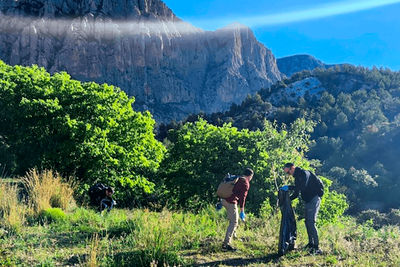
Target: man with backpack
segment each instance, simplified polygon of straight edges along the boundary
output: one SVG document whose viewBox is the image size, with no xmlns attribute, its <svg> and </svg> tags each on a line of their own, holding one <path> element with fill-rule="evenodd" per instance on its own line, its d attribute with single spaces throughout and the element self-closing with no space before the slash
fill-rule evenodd
<svg viewBox="0 0 400 267">
<path fill-rule="evenodd" d="M 250 182 L 255 172 L 249 168 L 245 168 L 243 175 L 239 177 L 233 188 L 231 196 L 222 199 L 222 205 L 226 208 L 227 214 L 229 221 L 229 225 L 227 229 L 224 241 L 222 247 L 224 250 L 231 251 L 236 251 L 236 249 L 231 246 L 231 241 L 236 229 L 238 225 L 238 216 L 243 221 L 245 221 L 245 214 L 244 210 L 245 202 L 250 185 Z M 240 210 L 240 216 L 238 212 L 237 204 L 239 204 Z"/>
<path fill-rule="evenodd" d="M 290 197 L 291 200 L 296 199 L 301 191 L 301 197 L 305 203 L 305 223 L 309 240 L 309 242 L 306 247 L 311 250 L 309 251 L 314 254 L 321 254 L 322 252 L 319 247 L 319 243 L 318 232 L 315 224 L 320 206 L 321 198 L 323 194 L 323 188 L 324 189 L 322 181 L 315 175 L 311 172 L 297 167 L 292 163 L 286 163 L 284 166 L 284 173 L 291 175 L 295 178 L 295 186 L 290 186 L 286 185 L 280 188 L 285 191 L 294 190 L 294 192 Z"/>
</svg>

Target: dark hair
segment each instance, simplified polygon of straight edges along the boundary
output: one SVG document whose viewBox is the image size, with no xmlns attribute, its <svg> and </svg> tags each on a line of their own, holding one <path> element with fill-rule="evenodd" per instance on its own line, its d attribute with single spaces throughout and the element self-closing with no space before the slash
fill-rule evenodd
<svg viewBox="0 0 400 267">
<path fill-rule="evenodd" d="M 254 174 L 254 171 L 252 169 L 248 168 L 246 168 L 243 173 L 244 176 L 249 176 Z"/>
<path fill-rule="evenodd" d="M 107 188 L 106 186 L 106 191 L 113 193 L 114 193 L 114 191 L 112 187 L 108 186 Z"/>
<path fill-rule="evenodd" d="M 294 164 L 292 163 L 286 163 L 284 166 L 284 168 L 290 168 L 294 166 Z"/>
</svg>

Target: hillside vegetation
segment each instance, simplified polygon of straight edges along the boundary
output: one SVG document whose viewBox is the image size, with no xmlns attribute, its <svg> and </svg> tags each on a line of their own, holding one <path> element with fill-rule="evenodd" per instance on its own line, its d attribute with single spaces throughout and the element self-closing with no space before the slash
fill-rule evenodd
<svg viewBox="0 0 400 267">
<path fill-rule="evenodd" d="M 201 114 L 209 123 L 220 126 L 228 122 L 239 129 L 248 129 L 253 130 L 264 129 L 265 121 L 275 121 L 279 126 L 281 123 L 290 124 L 300 117 L 317 123 L 311 135 L 312 142 L 309 146 L 310 150 L 305 154 L 306 158 L 320 160 L 320 165 L 316 164 L 317 172 L 332 180 L 334 189 L 344 194 L 348 197 L 352 212 L 356 213 L 361 210 L 371 208 L 387 211 L 391 208 L 397 208 L 400 203 L 397 194 L 400 185 L 400 181 L 395 167 L 400 155 L 400 80 L 400 73 L 384 69 L 356 67 L 349 65 L 324 70 L 305 71 L 295 74 L 291 78 L 277 83 L 271 87 L 260 91 L 254 96 L 250 96 L 240 105 L 232 105 L 229 111 L 222 113 L 216 113 L 209 115 Z M 165 138 L 168 129 L 176 129 L 183 127 L 178 122 L 160 126 L 159 140 Z M 187 121 L 196 121 L 199 115 L 188 117 Z"/>
</svg>

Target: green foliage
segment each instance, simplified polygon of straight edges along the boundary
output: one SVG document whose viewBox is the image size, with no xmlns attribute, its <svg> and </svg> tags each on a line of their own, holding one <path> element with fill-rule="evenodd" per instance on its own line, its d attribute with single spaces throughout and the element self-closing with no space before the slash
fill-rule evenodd
<svg viewBox="0 0 400 267">
<path fill-rule="evenodd" d="M 400 201 L 396 194 L 400 186 L 400 180 L 395 168 L 397 161 L 400 156 L 400 127 L 400 73 L 384 69 L 356 67 L 349 65 L 344 65 L 336 68 L 300 72 L 285 80 L 277 83 L 266 89 L 260 90 L 256 96 L 250 96 L 239 105 L 232 105 L 229 111 L 201 116 L 214 125 L 220 126 L 228 122 L 239 129 L 264 130 L 264 120 L 273 120 L 279 123 L 289 124 L 300 118 L 305 118 L 318 122 L 311 137 L 314 142 L 310 144 L 310 149 L 306 154 L 307 158 L 321 160 L 321 165 L 318 171 L 334 181 L 333 188 L 339 192 L 346 194 L 350 202 L 350 212 L 356 212 L 361 209 L 372 208 L 385 209 L 399 207 Z M 320 81 L 320 88 L 324 89 L 321 95 L 308 92 L 298 99 L 288 99 L 284 97 L 278 101 L 272 96 L 276 94 L 280 95 L 286 88 L 294 83 L 311 78 Z M 338 168 L 347 172 L 343 177 L 337 177 L 334 170 Z M 171 128 L 176 129 L 181 126 L 175 125 L 163 126 L 162 131 Z M 195 116 L 190 116 L 187 121 L 193 121 Z"/>
<path fill-rule="evenodd" d="M 349 206 L 346 201 L 346 198 L 344 194 L 340 194 L 334 191 L 330 191 L 329 188 L 331 186 L 332 182 L 325 177 L 319 176 L 324 184 L 324 195 L 321 200 L 320 210 L 318 216 L 318 224 L 320 225 L 330 223 L 334 223 L 342 216 Z"/>
<path fill-rule="evenodd" d="M 39 213 L 39 217 L 41 221 L 49 223 L 56 222 L 60 222 L 65 221 L 67 217 L 63 210 L 59 208 L 50 208 L 43 210 Z"/>
<path fill-rule="evenodd" d="M 0 266 L 8 267 L 9 266 L 16 266 L 16 259 L 15 255 L 10 255 L 12 254 L 8 251 L 2 248 L 0 248 Z"/>
<path fill-rule="evenodd" d="M 169 138 L 171 143 L 165 160 L 162 165 L 163 180 L 168 191 L 167 197 L 169 206 L 196 209 L 214 202 L 216 189 L 219 183 L 227 173 L 242 174 L 245 167 L 250 167 L 255 171 L 248 197 L 246 208 L 258 213 L 263 202 L 267 199 L 271 204 L 276 203 L 276 186 L 283 183 L 283 174 L 282 167 L 284 163 L 290 161 L 294 162 L 299 166 L 306 167 L 310 165 L 302 156 L 307 149 L 309 134 L 312 129 L 313 123 L 301 119 L 294 122 L 288 129 L 283 125 L 281 130 L 267 121 L 263 131 L 250 131 L 245 129 L 241 131 L 227 123 L 220 127 L 209 124 L 201 118 L 198 122 L 184 124 L 180 129 L 170 131 Z"/>
<path fill-rule="evenodd" d="M 400 210 L 398 209 L 392 209 L 390 212 L 386 213 L 382 213 L 376 210 L 370 210 L 362 211 L 357 217 L 358 222 L 360 223 L 364 223 L 370 221 L 371 221 L 373 226 L 376 228 L 380 228 L 386 225 L 400 225 Z"/>
<path fill-rule="evenodd" d="M 2 161 L 1 166 L 6 165 L 7 171 L 16 174 L 23 174 L 30 168 L 36 167 L 53 169 L 68 177 L 73 175 L 77 177 L 81 185 L 81 193 L 95 181 L 100 181 L 118 188 L 116 196 L 120 199 L 119 204 L 128 205 L 137 205 L 143 199 L 143 195 L 152 192 L 154 185 L 150 180 L 156 172 L 164 153 L 164 147 L 153 136 L 154 121 L 148 112 L 142 113 L 132 111 L 133 99 L 128 98 L 126 94 L 117 88 L 106 84 L 100 85 L 92 82 L 84 83 L 71 79 L 67 73 L 57 73 L 52 76 L 42 68 L 34 67 L 9 66 L 0 61 L 0 125 L 8 125 L 0 128 L 0 160 L 11 159 L 13 163 Z"/>
</svg>

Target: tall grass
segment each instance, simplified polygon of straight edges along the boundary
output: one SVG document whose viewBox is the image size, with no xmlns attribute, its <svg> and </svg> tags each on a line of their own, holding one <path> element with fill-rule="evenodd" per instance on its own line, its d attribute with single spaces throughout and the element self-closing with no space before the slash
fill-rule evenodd
<svg viewBox="0 0 400 267">
<path fill-rule="evenodd" d="M 73 200 L 74 187 L 71 182 L 65 180 L 57 173 L 50 170 L 45 170 L 41 172 L 35 169 L 31 169 L 22 179 L 23 183 L 26 189 L 28 197 L 28 201 L 32 206 L 37 214 L 49 208 L 59 208 L 66 210 L 75 205 L 74 198 Z"/>
<path fill-rule="evenodd" d="M 303 220 L 298 223 L 298 232 L 297 249 L 280 258 L 276 257 L 280 223 L 280 214 L 262 218 L 248 215 L 246 224 L 241 221 L 233 245 L 239 249 L 236 253 L 223 252 L 221 246 L 228 223 L 225 211 L 216 212 L 211 206 L 198 213 L 162 211 L 163 212 L 151 212 L 147 210 L 128 210 L 114 209 L 109 213 L 101 214 L 93 210 L 79 208 L 65 214 L 65 220 L 53 220 L 47 224 L 26 225 L 22 234 L 0 238 L 0 266 L 1 262 L 1 246 L 11 253 L 4 258 L 3 262 L 14 262 L 23 266 L 40 264 L 98 266 L 179 266 L 201 264 L 205 266 L 221 264 L 234 265 L 237 259 L 241 258 L 236 265 L 265 266 L 400 266 L 400 230 L 398 226 L 387 226 L 377 229 L 372 228 L 372 223 L 358 224 L 354 218 L 342 217 L 335 223 L 326 224 L 318 228 L 320 236 L 320 245 L 325 254 L 315 256 L 302 249 L 308 241 Z M 17 255 L 13 259 L 10 255 Z"/>
<path fill-rule="evenodd" d="M 0 181 L 0 219 L 3 225 L 10 230 L 17 230 L 24 224 L 25 218 L 25 207 L 18 201 L 19 191 L 17 185 L 11 185 Z"/>
<path fill-rule="evenodd" d="M 99 252 L 99 238 L 97 233 L 93 235 L 91 240 L 90 243 L 90 248 L 89 255 L 88 259 L 87 266 L 91 267 L 95 267 L 99 266 L 98 260 L 97 260 Z"/>
</svg>

